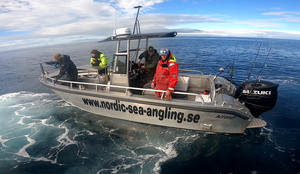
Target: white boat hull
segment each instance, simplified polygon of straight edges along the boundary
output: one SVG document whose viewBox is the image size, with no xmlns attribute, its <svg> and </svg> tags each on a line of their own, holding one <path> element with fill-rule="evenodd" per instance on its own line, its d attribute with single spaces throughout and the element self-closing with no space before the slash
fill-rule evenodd
<svg viewBox="0 0 300 174">
<path fill-rule="evenodd" d="M 85 111 L 104 116 L 136 122 L 148 124 L 193 130 L 214 132 L 227 133 L 243 133 L 252 120 L 253 117 L 237 110 L 236 111 L 225 108 L 209 107 L 200 105 L 181 103 L 176 100 L 166 103 L 166 101 L 154 98 L 146 100 L 138 97 L 126 96 L 121 96 L 114 94 L 102 92 L 97 94 L 76 90 L 79 92 L 75 92 L 72 90 L 65 90 L 52 88 L 52 90 L 64 100 Z"/>
</svg>

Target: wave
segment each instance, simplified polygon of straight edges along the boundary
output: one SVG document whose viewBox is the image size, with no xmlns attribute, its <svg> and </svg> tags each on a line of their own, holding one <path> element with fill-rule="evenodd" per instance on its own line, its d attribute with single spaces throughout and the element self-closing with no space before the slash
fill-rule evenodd
<svg viewBox="0 0 300 174">
<path fill-rule="evenodd" d="M 6 159 L 9 161 L 14 161 L 8 170 L 20 167 L 21 163 L 48 162 L 54 165 L 67 165 L 70 161 L 76 161 L 81 164 L 86 163 L 93 163 L 96 167 L 92 168 L 99 173 L 110 171 L 112 173 L 116 173 L 124 171 L 137 170 L 144 171 L 141 173 L 159 173 L 161 165 L 168 160 L 177 157 L 176 143 L 177 145 L 181 139 L 186 142 L 193 141 L 199 137 L 198 133 L 182 130 L 152 126 L 136 123 L 128 123 L 127 121 L 117 120 L 91 114 L 78 109 L 58 98 L 55 94 L 41 93 L 34 93 L 23 91 L 6 94 L 0 96 L 0 108 L 2 113 L 0 119 L 0 142 L 3 155 L 0 160 Z M 75 167 L 67 170 L 76 172 L 79 169 Z"/>
<path fill-rule="evenodd" d="M 296 149 L 296 150 L 288 149 L 286 144 L 282 145 L 282 141 L 279 142 L 277 128 L 270 124 L 265 129 L 248 130 L 240 136 L 205 133 L 143 124 L 114 119 L 89 113 L 81 110 L 65 102 L 54 94 L 44 93 L 34 93 L 23 91 L 20 92 L 0 95 L 0 138 L 1 152 L 0 161 L 6 165 L 0 165 L 0 170 L 4 171 L 17 172 L 28 165 L 36 165 L 42 167 L 47 164 L 58 171 L 64 166 L 65 173 L 159 173 L 168 173 L 167 170 L 177 173 L 181 172 L 181 164 L 192 164 L 196 161 L 204 158 L 212 160 L 222 158 L 229 154 L 223 150 L 235 151 L 242 148 L 246 151 L 250 150 L 257 146 L 255 154 L 263 153 L 270 146 L 276 149 L 274 160 L 283 161 L 276 153 L 287 153 L 296 154 L 297 146 L 290 147 Z M 203 161 L 198 165 L 203 168 L 210 163 Z M 212 170 L 206 169 L 212 173 L 217 173 Z M 249 166 L 246 170 L 253 171 Z"/>
</svg>

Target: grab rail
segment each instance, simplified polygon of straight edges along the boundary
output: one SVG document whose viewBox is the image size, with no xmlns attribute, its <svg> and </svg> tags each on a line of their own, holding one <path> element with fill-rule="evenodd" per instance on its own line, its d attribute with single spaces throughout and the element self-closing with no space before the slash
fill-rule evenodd
<svg viewBox="0 0 300 174">
<path fill-rule="evenodd" d="M 93 83 L 79 82 L 73 81 L 59 80 L 55 80 L 55 79 L 50 77 L 46 77 L 41 75 L 42 77 L 42 78 L 51 80 L 51 84 L 52 82 L 55 87 L 55 81 L 60 82 L 62 82 L 70 84 L 70 88 L 73 89 L 73 84 L 84 85 L 88 85 L 95 86 L 95 91 L 98 91 L 97 88 L 99 86 L 111 88 L 115 88 L 126 89 L 125 92 L 125 94 L 127 94 L 129 89 L 136 90 L 145 91 L 162 92 L 163 94 L 168 91 L 164 90 L 159 90 L 143 88 L 139 88 L 131 87 L 121 86 L 106 84 L 97 84 Z M 201 99 L 201 103 L 203 104 L 205 103 L 203 97 L 199 94 L 194 93 L 180 92 L 174 92 L 174 94 L 184 95 L 197 96 Z"/>
</svg>

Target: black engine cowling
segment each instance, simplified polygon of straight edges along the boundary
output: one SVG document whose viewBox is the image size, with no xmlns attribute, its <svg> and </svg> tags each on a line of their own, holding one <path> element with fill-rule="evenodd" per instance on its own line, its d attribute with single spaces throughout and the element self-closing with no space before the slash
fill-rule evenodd
<svg viewBox="0 0 300 174">
<path fill-rule="evenodd" d="M 264 81 L 249 81 L 246 83 L 244 82 L 239 85 L 233 97 L 239 99 L 239 101 L 245 103 L 245 105 L 250 111 L 253 116 L 257 117 L 263 113 L 272 109 L 273 109 L 276 103 L 278 94 L 277 89 L 279 85 L 270 82 Z"/>
</svg>

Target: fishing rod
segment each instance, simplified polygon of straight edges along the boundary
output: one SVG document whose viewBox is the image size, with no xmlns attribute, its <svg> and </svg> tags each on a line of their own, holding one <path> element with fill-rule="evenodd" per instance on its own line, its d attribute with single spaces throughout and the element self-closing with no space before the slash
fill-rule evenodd
<svg viewBox="0 0 300 174">
<path fill-rule="evenodd" d="M 241 53 L 240 54 L 239 56 L 235 57 L 234 58 L 225 68 L 221 68 L 220 71 L 221 72 L 217 75 L 215 76 L 217 77 L 222 73 L 223 73 L 226 68 L 228 68 L 229 65 L 235 61 L 235 59 L 236 59 L 240 56 L 246 51 L 251 47 L 249 47 Z"/>
<path fill-rule="evenodd" d="M 234 62 L 233 60 L 232 69 L 230 75 L 230 82 L 232 82 L 233 73 L 234 67 Z M 237 41 L 235 45 L 234 59 L 235 60 L 236 49 Z"/>
<path fill-rule="evenodd" d="M 256 81 L 258 81 L 258 79 L 261 73 L 263 68 L 266 67 L 266 62 L 273 47 L 272 45 L 265 60 L 259 73 L 257 77 Z"/>
<path fill-rule="evenodd" d="M 246 102 L 248 98 L 248 97 L 252 92 L 253 88 L 255 87 L 257 82 L 258 82 L 258 80 L 263 68 L 266 67 L 265 65 L 271 51 L 273 46 L 272 45 L 265 60 L 256 79 L 254 84 L 252 85 L 250 86 L 252 86 L 249 91 L 250 91 L 247 95 L 245 101 L 243 102 Z M 238 98 L 239 99 L 242 93 L 241 92 Z M 245 83 L 245 87 L 247 82 L 247 80 Z"/>
<path fill-rule="evenodd" d="M 252 65 L 252 67 L 247 78 L 245 83 L 247 83 L 247 82 L 249 79 L 253 69 L 255 65 L 255 63 L 259 54 L 260 48 L 261 50 L 262 43 L 261 41 L 261 43 L 257 53 L 254 61 Z"/>
<path fill-rule="evenodd" d="M 247 83 L 249 79 L 253 69 L 255 65 L 255 63 L 259 54 L 260 48 L 261 50 L 262 43 L 262 41 L 258 50 L 254 61 L 252 65 L 252 67 L 247 78 L 246 79 L 246 80 L 244 84 L 246 86 Z M 238 98 L 239 99 L 241 97 L 242 93 L 243 92 L 241 92 Z M 249 94 L 248 93 L 246 100 L 247 100 Z"/>
<path fill-rule="evenodd" d="M 246 96 L 245 101 L 242 102 L 246 103 L 248 99 L 248 96 L 252 93 L 253 89 L 256 85 L 258 81 L 258 79 L 261 73 L 263 68 L 264 68 L 268 58 L 273 47 L 272 45 L 267 56 L 264 63 L 263 64 L 260 70 L 258 75 L 257 76 L 254 84 L 252 85 L 251 86 L 250 90 L 248 91 L 250 91 Z M 238 99 L 241 97 L 242 91 L 239 96 L 240 97 L 236 99 L 240 100 Z M 242 88 L 245 88 L 246 84 L 245 82 L 245 86 Z"/>
</svg>

